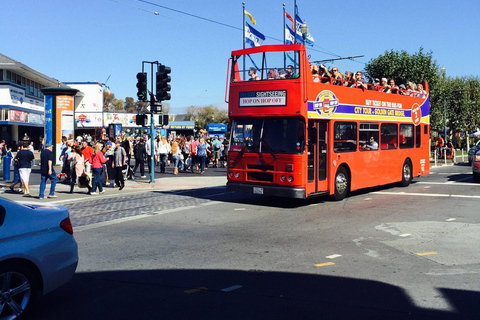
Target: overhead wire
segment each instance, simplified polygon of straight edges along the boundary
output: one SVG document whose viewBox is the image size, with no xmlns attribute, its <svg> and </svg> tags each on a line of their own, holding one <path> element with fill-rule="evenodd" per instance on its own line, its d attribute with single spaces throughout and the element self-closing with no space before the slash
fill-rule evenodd
<svg viewBox="0 0 480 320">
<path fill-rule="evenodd" d="M 219 25 L 230 28 L 236 30 L 243 31 L 243 29 L 235 26 L 208 18 L 193 14 L 180 10 L 172 8 L 156 3 L 146 0 L 130 0 L 135 1 L 143 3 L 161 8 L 167 10 L 188 16 Z M 308 48 L 310 50 L 337 57 L 340 58 L 341 56 L 329 50 L 315 44 L 313 45 L 322 49 L 322 50 L 312 48 Z M 172 18 L 167 16 L 159 14 L 157 11 L 148 10 L 143 8 L 134 6 L 121 2 L 117 0 L 109 0 L 111 1 L 134 7 L 140 10 L 155 14 L 163 17 Z M 271 36 L 265 35 L 266 38 L 277 41 L 283 43 L 283 40 Z M 359 61 L 353 60 L 351 61 L 359 63 L 365 64 Z"/>
</svg>

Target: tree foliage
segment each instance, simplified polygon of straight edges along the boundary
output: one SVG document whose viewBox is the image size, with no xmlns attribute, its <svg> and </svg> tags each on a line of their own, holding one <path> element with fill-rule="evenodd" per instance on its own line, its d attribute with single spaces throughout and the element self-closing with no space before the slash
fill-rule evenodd
<svg viewBox="0 0 480 320">
<path fill-rule="evenodd" d="M 460 77 L 452 78 L 446 77 L 441 80 L 443 90 L 442 94 L 444 101 L 444 110 L 446 113 L 447 126 L 451 131 L 452 133 L 465 131 L 474 132 L 480 127 L 480 81 L 478 77 L 469 76 L 471 77 Z M 442 121 L 442 128 L 446 122 Z"/>
<path fill-rule="evenodd" d="M 411 81 L 415 83 L 428 82 L 430 98 L 430 120 L 432 132 L 443 132 L 446 126 L 449 130 L 449 134 L 463 131 L 474 132 L 480 127 L 480 82 L 478 77 L 461 77 L 451 78 L 446 76 L 445 69 L 441 70 L 433 57 L 432 52 L 425 53 L 421 47 L 418 52 L 412 55 L 408 54 L 405 50 L 399 51 L 387 51 L 382 55 L 370 60 L 365 68 L 367 77 L 371 79 L 385 77 L 389 79 L 394 79 L 397 85 Z"/>
<path fill-rule="evenodd" d="M 207 106 L 203 107 L 194 106 L 187 107 L 187 116 L 191 119 L 195 121 L 195 125 L 202 128 L 206 128 L 206 125 L 210 123 L 222 123 L 226 124 L 230 121 L 227 114 L 227 110 L 221 109 L 212 105 Z"/>
<path fill-rule="evenodd" d="M 135 113 L 137 110 L 137 105 L 134 99 L 135 98 L 130 97 L 126 97 L 125 100 L 125 111 L 129 113 Z"/>
</svg>

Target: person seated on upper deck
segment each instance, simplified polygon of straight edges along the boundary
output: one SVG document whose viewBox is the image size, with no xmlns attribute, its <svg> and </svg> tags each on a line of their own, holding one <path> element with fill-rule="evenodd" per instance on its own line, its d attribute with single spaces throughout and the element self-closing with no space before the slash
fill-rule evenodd
<svg viewBox="0 0 480 320">
<path fill-rule="evenodd" d="M 360 88 L 364 90 L 369 88 L 368 87 L 366 80 L 363 78 L 363 74 L 361 71 L 357 71 L 355 75 L 355 83 L 357 88 Z"/>
<path fill-rule="evenodd" d="M 332 78 L 336 80 L 337 81 L 333 81 L 333 84 L 336 85 L 342 85 L 343 79 L 344 78 L 342 73 L 339 72 L 337 67 L 333 66 L 335 67 L 332 67 L 331 72 Z"/>
<path fill-rule="evenodd" d="M 413 96 L 414 95 L 413 84 L 412 82 L 407 82 L 406 87 L 405 95 L 409 96 Z"/>
<path fill-rule="evenodd" d="M 314 82 L 319 83 L 320 81 L 319 71 L 318 66 L 314 64 L 310 64 L 310 68 L 312 73 L 313 81 Z"/>
<path fill-rule="evenodd" d="M 344 86 L 353 87 L 354 85 L 353 73 L 349 71 L 348 70 L 345 74 L 344 79 Z"/>
<path fill-rule="evenodd" d="M 392 92 L 390 90 L 390 86 L 388 84 L 387 78 L 382 78 L 381 81 L 381 86 L 383 87 L 382 91 L 388 93 Z"/>
<path fill-rule="evenodd" d="M 400 84 L 399 87 L 398 93 L 401 95 L 405 95 L 405 92 L 406 88 L 404 84 Z"/>
<path fill-rule="evenodd" d="M 381 86 L 380 81 L 378 78 L 374 78 L 376 79 L 373 79 L 373 83 L 372 84 L 374 88 L 375 91 L 383 91 L 383 87 Z"/>
<path fill-rule="evenodd" d="M 395 84 L 395 80 L 394 79 L 390 79 L 389 81 L 389 85 L 391 90 L 391 93 L 397 94 L 399 90 L 399 87 Z"/>
<path fill-rule="evenodd" d="M 286 77 L 286 73 L 284 69 L 280 69 L 278 72 L 279 76 L 279 79 L 285 79 Z"/>
<path fill-rule="evenodd" d="M 286 74 L 285 78 L 288 79 L 295 79 L 299 77 L 299 75 L 295 73 L 294 74 L 294 69 L 292 65 L 288 65 L 286 69 Z"/>
<path fill-rule="evenodd" d="M 422 84 L 418 84 L 417 86 L 418 90 L 417 89 L 418 93 L 418 96 L 422 98 L 425 98 L 427 94 L 425 89 L 424 91 L 424 89 Z"/>
<path fill-rule="evenodd" d="M 332 76 L 328 70 L 325 65 L 321 64 L 319 67 L 320 82 L 323 83 L 329 83 Z"/>
<path fill-rule="evenodd" d="M 278 79 L 278 77 L 277 70 L 275 69 L 270 69 L 267 74 L 267 78 L 270 80 L 274 79 Z"/>
<path fill-rule="evenodd" d="M 256 68 L 254 67 L 252 67 L 250 68 L 248 73 L 250 77 L 249 81 L 256 80 L 261 80 L 259 76 L 258 76 L 256 72 Z"/>
</svg>

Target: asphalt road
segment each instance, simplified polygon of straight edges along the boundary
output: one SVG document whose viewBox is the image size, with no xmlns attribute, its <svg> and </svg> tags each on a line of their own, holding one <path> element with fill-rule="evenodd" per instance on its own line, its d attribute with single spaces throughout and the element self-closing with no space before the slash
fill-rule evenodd
<svg viewBox="0 0 480 320">
<path fill-rule="evenodd" d="M 315 198 L 304 201 L 244 194 L 227 193 L 221 177 L 194 177 L 205 184 L 173 190 L 131 190 L 125 194 L 102 195 L 91 200 L 83 198 L 65 200 L 62 205 L 69 207 L 79 248 L 80 261 L 77 272 L 71 282 L 44 297 L 30 319 L 354 319 L 480 319 L 480 252 L 478 245 L 480 238 L 480 184 L 473 183 L 470 167 L 458 165 L 432 168 L 432 175 L 418 179 L 406 189 L 392 185 L 355 192 L 342 202 L 335 202 L 328 198 Z"/>
</svg>

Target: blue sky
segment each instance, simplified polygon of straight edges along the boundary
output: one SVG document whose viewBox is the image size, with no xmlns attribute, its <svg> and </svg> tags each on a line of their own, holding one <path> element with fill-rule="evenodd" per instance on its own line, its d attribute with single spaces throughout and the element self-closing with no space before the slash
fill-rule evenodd
<svg viewBox="0 0 480 320">
<path fill-rule="evenodd" d="M 231 51 L 242 48 L 242 31 L 173 12 L 155 5 L 161 5 L 241 28 L 242 24 L 242 1 L 222 0 L 195 1 L 191 0 L 166 1 L 162 0 L 88 0 L 76 1 L 54 0 L 0 0 L 1 15 L 0 52 L 49 76 L 64 82 L 105 81 L 116 97 L 122 99 L 128 96 L 136 98 L 136 73 L 141 71 L 141 61 L 158 61 L 172 68 L 171 113 L 183 113 L 189 105 L 202 106 L 212 104 L 222 108 L 227 107 L 224 101 L 227 63 Z M 480 72 L 480 65 L 475 57 L 480 51 L 480 23 L 478 19 L 480 0 L 452 1 L 423 1 L 297 0 L 300 16 L 309 26 L 318 51 L 308 50 L 312 60 L 330 59 L 336 57 L 322 52 L 328 51 L 340 56 L 366 55 L 356 62 L 346 61 L 335 63 L 341 71 L 363 70 L 364 63 L 388 50 L 406 50 L 411 54 L 417 52 L 422 45 L 426 51 L 433 51 L 433 56 L 440 66 L 445 66 L 448 76 L 477 76 Z M 283 1 L 271 0 L 246 0 L 246 8 L 257 21 L 256 29 L 268 36 L 283 40 Z M 293 0 L 285 0 L 287 11 L 293 15 Z M 276 44 L 277 42 L 268 38 L 263 44 Z"/>
</svg>

